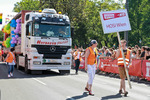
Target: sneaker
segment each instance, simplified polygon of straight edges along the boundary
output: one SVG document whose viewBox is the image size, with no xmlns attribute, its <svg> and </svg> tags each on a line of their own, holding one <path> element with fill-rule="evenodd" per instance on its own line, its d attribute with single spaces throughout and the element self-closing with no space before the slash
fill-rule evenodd
<svg viewBox="0 0 150 100">
<path fill-rule="evenodd" d="M 124 94 L 125 97 L 127 97 L 128 92 L 126 91 Z"/>
<path fill-rule="evenodd" d="M 8 75 L 8 79 L 9 78 L 12 76 Z"/>
<path fill-rule="evenodd" d="M 10 76 L 13 77 L 13 73 L 10 73 Z"/>
<path fill-rule="evenodd" d="M 86 91 L 90 91 L 89 90 L 86 86 L 85 89 Z"/>
<path fill-rule="evenodd" d="M 89 91 L 89 95 L 94 96 L 94 92 L 93 94 L 92 91 Z"/>
</svg>

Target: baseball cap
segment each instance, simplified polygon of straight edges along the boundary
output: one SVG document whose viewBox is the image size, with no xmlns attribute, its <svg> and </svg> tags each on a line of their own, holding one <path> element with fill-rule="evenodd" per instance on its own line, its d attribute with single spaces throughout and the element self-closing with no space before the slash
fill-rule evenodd
<svg viewBox="0 0 150 100">
<path fill-rule="evenodd" d="M 97 41 L 95 40 L 91 40 L 90 44 L 92 45 L 97 43 Z"/>
</svg>

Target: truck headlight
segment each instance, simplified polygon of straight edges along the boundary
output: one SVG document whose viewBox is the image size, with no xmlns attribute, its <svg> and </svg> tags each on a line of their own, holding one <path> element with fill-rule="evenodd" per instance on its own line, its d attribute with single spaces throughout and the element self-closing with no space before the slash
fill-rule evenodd
<svg viewBox="0 0 150 100">
<path fill-rule="evenodd" d="M 70 59 L 70 57 L 65 57 L 65 59 Z"/>
<path fill-rule="evenodd" d="M 40 59 L 40 56 L 33 56 L 33 59 Z"/>
<path fill-rule="evenodd" d="M 70 49 L 68 49 L 67 53 L 71 53 L 73 51 Z"/>
<path fill-rule="evenodd" d="M 70 62 L 64 62 L 64 65 L 70 65 Z"/>
<path fill-rule="evenodd" d="M 40 65 L 41 63 L 41 61 L 33 61 L 33 64 L 36 65 Z"/>
</svg>

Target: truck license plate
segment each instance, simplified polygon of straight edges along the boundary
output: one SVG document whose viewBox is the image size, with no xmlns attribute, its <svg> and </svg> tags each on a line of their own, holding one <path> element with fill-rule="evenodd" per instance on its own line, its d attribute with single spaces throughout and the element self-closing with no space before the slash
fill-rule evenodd
<svg viewBox="0 0 150 100">
<path fill-rule="evenodd" d="M 58 61 L 55 60 L 50 60 L 50 62 L 54 63 Z"/>
</svg>

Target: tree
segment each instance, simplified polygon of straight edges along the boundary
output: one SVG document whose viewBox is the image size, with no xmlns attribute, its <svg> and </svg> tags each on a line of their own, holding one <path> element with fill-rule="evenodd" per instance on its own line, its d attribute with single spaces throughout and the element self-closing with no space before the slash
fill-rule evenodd
<svg viewBox="0 0 150 100">
<path fill-rule="evenodd" d="M 18 11 L 19 12 L 22 10 L 38 10 L 46 8 L 53 8 L 57 10 L 55 11 L 60 11 L 64 14 L 67 14 L 69 17 L 71 21 L 71 26 L 75 27 L 74 28 L 74 37 L 72 37 L 73 43 L 73 48 L 75 44 L 83 47 L 86 48 L 88 45 L 91 39 L 95 39 L 98 41 L 99 45 L 99 47 L 105 46 L 112 47 L 114 43 L 117 44 L 117 38 L 116 34 L 108 34 L 104 35 L 100 18 L 99 12 L 103 10 L 107 11 L 110 10 L 115 10 L 123 8 L 122 0 L 119 0 L 119 3 L 117 3 L 113 0 L 24 0 L 20 2 L 17 2 L 15 5 L 14 11 Z"/>
<path fill-rule="evenodd" d="M 20 12 L 22 10 L 40 10 L 39 5 L 40 7 L 40 4 L 39 0 L 23 0 L 19 2 L 18 2 L 13 6 L 15 6 L 13 10 L 16 12 Z"/>
<path fill-rule="evenodd" d="M 0 33 L 0 41 L 3 41 L 4 34 L 1 30 Z"/>
</svg>

